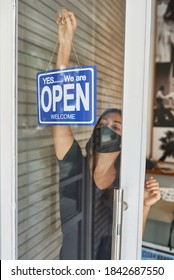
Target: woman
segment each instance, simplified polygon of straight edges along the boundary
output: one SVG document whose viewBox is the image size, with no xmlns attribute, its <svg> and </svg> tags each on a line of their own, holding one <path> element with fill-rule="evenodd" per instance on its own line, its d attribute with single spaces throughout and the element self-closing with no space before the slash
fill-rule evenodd
<svg viewBox="0 0 174 280">
<path fill-rule="evenodd" d="M 99 119 L 89 140 L 86 146 L 87 157 L 83 156 L 79 145 L 75 139 L 69 126 L 56 126 L 52 127 L 52 132 L 56 156 L 59 162 L 60 172 L 60 180 L 80 174 L 85 170 L 85 180 L 84 192 L 86 197 L 90 199 L 91 204 L 87 202 L 85 208 L 86 216 L 83 218 L 87 227 L 88 216 L 90 212 L 93 220 L 91 232 L 92 232 L 93 254 L 92 259 L 111 259 L 111 242 L 112 220 L 113 194 L 114 188 L 119 188 L 119 171 L 120 161 L 121 139 L 121 128 L 122 120 L 121 111 L 116 109 L 107 109 Z M 57 69 L 68 67 L 75 31 L 77 27 L 77 22 L 73 13 L 65 9 L 62 14 L 58 16 L 57 20 L 59 33 L 59 39 L 60 45 L 56 65 Z M 151 176 L 145 185 L 144 210 L 143 215 L 143 230 L 150 207 L 153 204 L 160 198 L 159 185 L 155 179 Z M 72 185 L 67 188 L 60 188 L 60 202 L 61 220 L 66 216 L 66 210 L 63 201 L 63 197 L 76 197 L 80 194 L 78 187 Z M 64 235 L 64 228 L 62 228 Z"/>
</svg>

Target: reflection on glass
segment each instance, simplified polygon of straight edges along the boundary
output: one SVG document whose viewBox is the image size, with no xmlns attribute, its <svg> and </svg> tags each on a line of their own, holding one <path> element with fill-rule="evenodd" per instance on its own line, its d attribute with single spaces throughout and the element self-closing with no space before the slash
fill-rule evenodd
<svg viewBox="0 0 174 280">
<path fill-rule="evenodd" d="M 60 144 L 60 151 L 56 151 L 56 155 L 61 152 L 58 165 L 56 159 L 49 127 L 39 127 L 37 123 L 36 92 L 36 73 L 47 69 L 48 64 L 50 69 L 55 67 L 56 55 L 52 55 L 57 36 L 56 12 L 66 5 L 64 1 L 46 1 L 35 1 L 19 0 L 18 29 L 18 154 L 18 259 L 79 259 L 104 258 L 100 253 L 106 243 L 110 243 L 112 212 L 111 214 L 112 202 L 112 187 L 119 182 L 115 179 L 118 175 L 116 162 L 116 168 L 112 166 L 110 176 L 104 176 L 105 158 L 108 154 L 100 152 L 107 150 L 106 142 L 110 141 L 109 150 L 113 147 L 115 143 L 120 141 L 120 137 L 115 137 L 115 127 L 104 118 L 93 133 L 93 127 L 71 127 L 73 137 L 63 135 L 68 148 L 64 151 L 64 145 Z M 96 65 L 98 73 L 97 87 L 97 113 L 99 117 L 107 108 L 121 108 L 122 102 L 122 94 L 124 47 L 124 23 L 125 3 L 121 0 L 105 2 L 101 0 L 91 1 L 89 6 L 83 1 L 76 0 L 72 1 L 67 0 L 66 4 L 74 13 L 78 22 L 75 37 L 67 36 L 62 49 L 60 43 L 58 49 L 64 53 L 61 57 L 68 58 L 69 66 L 78 64 L 78 58 L 82 65 Z M 64 17 L 60 21 L 61 27 L 60 42 L 67 23 L 68 18 Z M 104 155 L 102 164 L 98 166 L 98 154 Z M 68 154 L 75 164 L 65 164 L 64 160 L 69 162 Z M 76 52 L 69 48 L 72 38 Z M 66 61 L 59 61 L 64 68 L 68 66 Z M 104 116 L 110 119 L 109 114 L 114 112 L 109 112 Z M 53 64 L 48 62 L 52 56 Z M 94 144 L 92 139 L 99 139 Z M 62 247 L 62 236 L 65 238 Z M 110 152 L 112 155 L 120 152 Z M 106 180 L 102 180 L 101 173 Z M 77 159 L 73 158 L 76 153 Z M 117 134 L 121 136 L 118 130 Z"/>
</svg>

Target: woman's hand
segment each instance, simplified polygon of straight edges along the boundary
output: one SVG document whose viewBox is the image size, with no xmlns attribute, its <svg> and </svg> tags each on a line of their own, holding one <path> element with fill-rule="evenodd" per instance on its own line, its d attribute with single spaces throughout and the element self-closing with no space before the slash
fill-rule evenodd
<svg viewBox="0 0 174 280">
<path fill-rule="evenodd" d="M 144 190 L 144 199 L 143 216 L 143 220 L 142 231 L 144 235 L 145 227 L 147 219 L 150 209 L 150 207 L 154 204 L 161 198 L 159 184 L 157 180 L 152 176 L 146 180 Z"/>
<path fill-rule="evenodd" d="M 63 9 L 61 13 L 62 14 L 59 14 L 56 20 L 57 24 L 58 24 L 59 40 L 60 44 L 62 44 L 66 47 L 70 46 L 70 48 L 73 41 L 74 36 L 77 26 L 77 21 L 75 15 L 71 12 L 65 9 Z"/>
<path fill-rule="evenodd" d="M 152 176 L 148 178 L 145 183 L 144 194 L 144 206 L 146 207 L 150 207 L 157 202 L 161 198 L 159 184 L 157 180 Z"/>
<path fill-rule="evenodd" d="M 59 49 L 56 62 L 56 69 L 60 69 L 65 68 L 69 66 L 71 51 L 73 43 L 73 40 L 76 28 L 77 28 L 77 23 L 76 18 L 73 13 L 67 10 L 68 9 L 63 9 L 59 16 L 58 14 L 57 20 L 59 36 Z"/>
</svg>

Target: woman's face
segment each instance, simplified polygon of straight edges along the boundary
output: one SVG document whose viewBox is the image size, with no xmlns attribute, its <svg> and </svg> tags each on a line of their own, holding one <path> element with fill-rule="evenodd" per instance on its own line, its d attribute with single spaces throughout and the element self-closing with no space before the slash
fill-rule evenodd
<svg viewBox="0 0 174 280">
<path fill-rule="evenodd" d="M 97 126 L 97 128 L 99 127 L 106 126 L 111 129 L 116 133 L 121 136 L 122 132 L 122 118 L 120 114 L 118 113 L 112 112 L 107 114 L 103 117 L 102 117 Z"/>
</svg>

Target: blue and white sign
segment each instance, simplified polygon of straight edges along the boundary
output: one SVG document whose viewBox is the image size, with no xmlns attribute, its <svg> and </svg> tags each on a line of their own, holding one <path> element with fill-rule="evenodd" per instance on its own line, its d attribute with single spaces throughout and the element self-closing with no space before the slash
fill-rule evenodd
<svg viewBox="0 0 174 280">
<path fill-rule="evenodd" d="M 174 260 L 174 257 L 172 253 L 160 252 L 156 250 L 146 248 L 142 248 L 142 258 L 140 259 L 145 260 Z"/>
<path fill-rule="evenodd" d="M 96 66 L 84 66 L 82 67 L 68 68 L 61 70 L 55 70 L 47 72 L 37 73 L 37 93 L 38 115 L 38 121 L 40 125 L 54 125 L 58 124 L 67 125 L 95 125 L 96 121 Z"/>
</svg>

